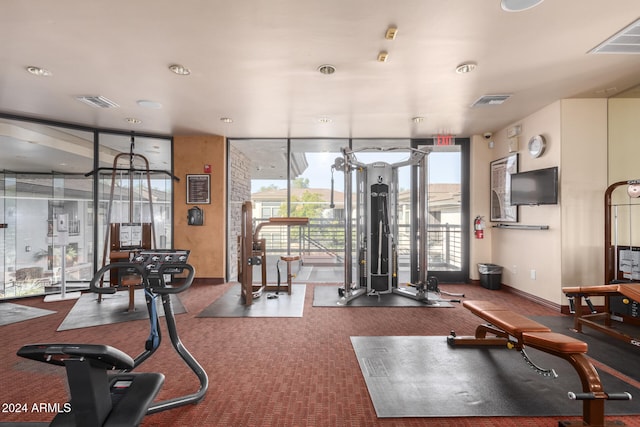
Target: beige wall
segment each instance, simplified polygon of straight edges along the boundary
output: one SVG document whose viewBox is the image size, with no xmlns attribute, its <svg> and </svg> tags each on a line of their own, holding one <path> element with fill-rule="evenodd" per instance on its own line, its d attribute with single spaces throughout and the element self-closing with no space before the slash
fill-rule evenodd
<svg viewBox="0 0 640 427">
<path fill-rule="evenodd" d="M 609 162 L 608 184 L 624 181 L 640 179 L 640 169 L 639 165 L 640 153 L 640 108 L 640 99 L 626 98 L 614 98 L 609 100 Z M 617 226 L 617 241 L 619 245 L 625 245 L 640 246 L 640 205 L 640 199 L 627 197 L 627 186 L 623 185 L 616 188 L 612 194 L 612 204 L 617 206 L 617 221 L 612 218 L 612 245 L 616 241 L 615 230 Z"/>
<path fill-rule="evenodd" d="M 473 230 L 473 221 L 478 215 L 483 217 L 487 228 L 484 231 L 484 239 L 476 239 L 472 234 L 470 242 L 470 278 L 473 280 L 479 280 L 479 275 L 477 267 L 477 263 L 483 263 L 492 262 L 492 255 L 491 244 L 493 233 L 494 232 L 489 221 L 490 215 L 490 181 L 489 164 L 493 159 L 494 153 L 494 149 L 490 148 L 489 143 L 483 136 L 476 135 L 471 137 L 470 164 L 470 204 L 471 208 L 470 217 L 471 222 L 470 229 Z"/>
<path fill-rule="evenodd" d="M 191 250 L 190 261 L 196 271 L 196 279 L 213 279 L 217 282 L 224 281 L 226 270 L 226 208 L 227 204 L 226 189 L 226 143 L 224 137 L 212 135 L 206 136 L 174 136 L 174 173 L 181 181 L 174 186 L 174 248 Z M 204 212 L 204 226 L 188 226 L 187 221 L 187 210 L 195 205 L 186 205 L 186 174 L 203 174 L 205 164 L 211 165 L 212 171 L 210 175 L 211 189 L 211 204 L 197 204 Z"/>
<path fill-rule="evenodd" d="M 619 99 L 613 98 L 608 102 L 609 110 L 609 174 L 608 178 L 609 184 L 619 181 L 634 179 L 640 179 L 640 169 L 639 165 L 640 153 L 640 99 L 624 98 Z"/>
<path fill-rule="evenodd" d="M 607 185 L 607 99 L 571 99 L 562 101 L 562 282 L 562 286 L 584 286 L 604 284 L 604 195 Z"/>
<path fill-rule="evenodd" d="M 561 289 L 566 285 L 599 282 L 603 277 L 602 211 L 602 198 L 606 184 L 606 139 L 607 119 L 606 100 L 581 99 L 558 101 L 515 123 L 521 125 L 522 131 L 519 137 L 519 171 L 523 171 L 558 166 L 560 171 L 559 205 L 523 206 L 519 208 L 519 225 L 549 225 L 549 230 L 524 230 L 489 228 L 486 233 L 488 242 L 471 241 L 472 278 L 478 277 L 475 262 L 490 262 L 503 266 L 502 282 L 506 285 L 558 305 L 565 303 Z M 489 162 L 510 155 L 506 128 L 494 134 L 494 149 L 489 149 L 479 136 L 472 139 L 472 218 L 479 214 L 488 217 L 489 179 Z M 547 148 L 542 156 L 534 159 L 527 153 L 527 141 L 536 134 L 541 134 L 547 139 Z M 593 226 L 599 219 L 600 225 L 597 233 L 593 233 Z"/>
</svg>

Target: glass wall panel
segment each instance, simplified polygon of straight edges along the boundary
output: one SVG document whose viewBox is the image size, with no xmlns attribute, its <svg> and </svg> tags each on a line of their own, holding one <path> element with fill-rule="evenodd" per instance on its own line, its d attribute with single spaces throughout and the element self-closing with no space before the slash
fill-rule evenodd
<svg viewBox="0 0 640 427">
<path fill-rule="evenodd" d="M 462 235 L 461 174 L 461 150 L 459 144 L 449 146 L 434 146 L 428 160 L 429 204 L 428 245 L 429 249 L 428 264 L 430 271 L 460 271 L 462 267 L 463 242 Z"/>
<path fill-rule="evenodd" d="M 84 175 L 93 168 L 93 133 L 75 129 L 16 120 L 0 120 L 0 146 L 4 155 L 0 158 L 1 199 L 0 204 L 0 250 L 0 269 L 0 293 L 4 299 L 29 295 L 60 292 L 61 286 L 86 288 L 93 273 L 93 237 L 92 226 L 88 219 L 92 203 L 92 178 Z M 56 240 L 57 233 L 56 224 L 60 218 L 68 218 L 66 237 L 64 241 Z M 64 284 L 62 272 L 63 263 L 66 274 Z"/>
<path fill-rule="evenodd" d="M 263 227 L 260 236 L 266 240 L 267 256 L 266 281 L 273 284 L 277 270 L 273 265 L 283 253 L 301 254 L 303 261 L 296 273 L 296 282 L 342 282 L 345 278 L 344 269 L 345 249 L 344 172 L 332 168 L 338 158 L 342 158 L 342 148 L 351 146 L 359 163 L 366 165 L 381 163 L 389 165 L 396 183 L 393 206 L 394 241 L 399 283 L 416 282 L 418 275 L 418 202 L 416 169 L 409 161 L 411 154 L 410 147 L 425 143 L 430 146 L 427 161 L 427 183 L 420 188 L 427 188 L 427 259 L 428 273 L 447 280 L 454 279 L 464 282 L 468 267 L 464 220 L 465 214 L 464 189 L 464 145 L 434 146 L 431 140 L 422 141 L 406 139 L 309 139 L 255 140 L 230 140 L 229 149 L 229 250 L 230 280 L 237 279 L 237 238 L 240 232 L 240 214 L 242 202 L 252 200 L 254 226 L 276 216 L 307 217 L 311 220 L 307 227 Z M 353 278 L 359 277 L 359 251 L 366 251 L 368 235 L 364 230 L 367 218 L 372 217 L 366 204 L 357 200 L 364 194 L 363 182 L 357 182 L 358 173 L 353 172 L 351 186 L 353 244 L 352 248 Z M 254 282 L 263 281 L 261 267 L 255 266 Z M 455 277 L 443 273 L 457 273 Z M 334 192 L 331 199 L 332 179 Z"/>
<path fill-rule="evenodd" d="M 300 254 L 302 262 L 293 264 L 292 268 L 296 275 L 295 281 L 303 283 L 310 282 L 330 282 L 339 281 L 343 278 L 344 252 L 345 245 L 344 232 L 344 173 L 332 170 L 337 157 L 342 157 L 342 148 L 348 147 L 350 141 L 337 139 L 295 139 L 291 141 L 290 164 L 290 210 L 288 217 L 307 217 L 310 223 L 305 227 L 281 228 L 282 237 L 288 236 L 288 246 L 282 245 L 278 253 Z"/>
</svg>

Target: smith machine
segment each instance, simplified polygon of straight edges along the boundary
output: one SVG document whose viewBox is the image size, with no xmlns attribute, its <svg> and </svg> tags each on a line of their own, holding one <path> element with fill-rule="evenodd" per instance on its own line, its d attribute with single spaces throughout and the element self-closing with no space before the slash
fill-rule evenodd
<svg viewBox="0 0 640 427">
<path fill-rule="evenodd" d="M 395 163 L 377 162 L 366 164 L 358 161 L 355 151 L 349 148 L 342 148 L 343 156 L 336 158 L 332 170 L 344 172 L 345 250 L 344 288 L 339 288 L 340 301 L 337 303 L 343 305 L 362 295 L 376 295 L 392 293 L 411 298 L 431 306 L 438 306 L 443 300 L 437 295 L 441 293 L 457 297 L 465 297 L 461 294 L 450 294 L 439 290 L 437 278 L 427 276 L 428 269 L 427 256 L 427 220 L 428 216 L 427 201 L 428 188 L 427 177 L 427 160 L 429 149 L 418 149 L 402 147 L 382 148 L 362 148 L 356 151 L 408 151 L 410 156 L 405 160 Z M 398 270 L 399 202 L 398 169 L 404 166 L 415 166 L 418 172 L 417 187 L 417 226 L 415 232 L 419 258 L 418 267 L 419 281 L 404 288 L 398 285 Z M 359 282 L 353 283 L 353 257 L 357 252 Z M 355 173 L 356 206 L 353 208 L 353 173 Z M 354 248 L 354 226 L 355 228 L 355 251 Z M 460 302 L 456 299 L 446 302 Z"/>
</svg>

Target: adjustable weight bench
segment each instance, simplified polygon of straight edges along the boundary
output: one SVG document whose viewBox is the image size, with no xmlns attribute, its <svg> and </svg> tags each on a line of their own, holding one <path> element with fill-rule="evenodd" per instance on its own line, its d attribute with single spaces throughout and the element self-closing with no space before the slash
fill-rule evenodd
<svg viewBox="0 0 640 427">
<path fill-rule="evenodd" d="M 622 284 L 616 284 L 593 286 L 571 287 L 564 287 L 563 290 L 569 301 L 570 311 L 574 316 L 574 329 L 578 332 L 582 332 L 582 327 L 587 326 L 614 338 L 636 346 L 640 346 L 640 337 L 631 336 L 620 331 L 612 326 L 612 318 L 610 300 L 611 297 L 622 296 L 631 301 L 640 301 L 640 283 L 626 283 Z M 589 298 L 593 296 L 604 297 L 604 309 L 600 312 L 597 311 Z M 584 312 L 583 299 L 588 308 L 588 313 Z"/>
<path fill-rule="evenodd" d="M 605 393 L 597 371 L 586 356 L 587 344 L 575 338 L 551 331 L 548 327 L 519 314 L 503 308 L 489 301 L 469 301 L 463 301 L 463 306 L 488 323 L 477 326 L 475 336 L 457 336 L 453 330 L 447 339 L 447 343 L 452 346 L 505 346 L 519 351 L 530 366 L 544 376 L 557 377 L 555 371 L 540 368 L 530 360 L 525 351 L 525 347 L 534 348 L 561 358 L 569 362 L 580 376 L 583 392 L 569 393 L 569 398 L 583 401 L 583 421 L 577 422 L 563 421 L 558 424 L 562 427 L 623 425 L 619 423 L 606 423 L 604 417 L 604 400 L 631 400 L 630 393 Z M 487 338 L 487 334 L 494 335 Z"/>
</svg>

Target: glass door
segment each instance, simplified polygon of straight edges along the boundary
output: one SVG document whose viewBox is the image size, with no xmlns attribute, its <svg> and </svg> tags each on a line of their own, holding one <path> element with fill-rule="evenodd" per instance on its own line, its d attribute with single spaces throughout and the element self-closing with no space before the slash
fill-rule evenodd
<svg viewBox="0 0 640 427">
<path fill-rule="evenodd" d="M 442 282 L 465 283 L 469 276 L 469 250 L 468 246 L 469 232 L 469 199 L 468 188 L 469 138 L 456 139 L 452 145 L 437 145 L 433 140 L 417 141 L 418 148 L 428 147 L 430 151 L 427 164 L 427 233 L 427 263 L 429 276 L 435 276 Z M 417 217 L 414 216 L 412 227 L 417 231 Z M 417 269 L 413 269 L 415 277 L 411 280 L 417 280 Z M 417 180 L 417 174 L 412 178 Z"/>
</svg>

